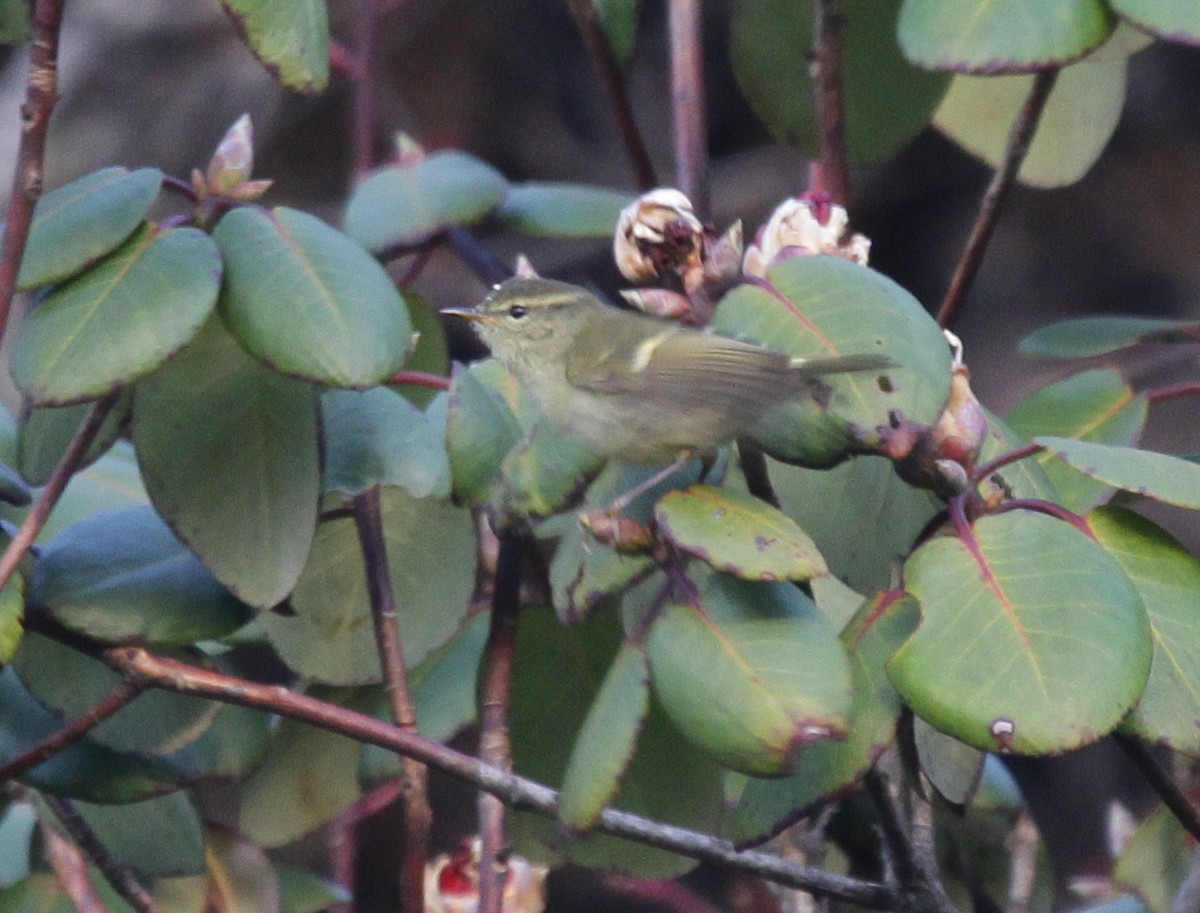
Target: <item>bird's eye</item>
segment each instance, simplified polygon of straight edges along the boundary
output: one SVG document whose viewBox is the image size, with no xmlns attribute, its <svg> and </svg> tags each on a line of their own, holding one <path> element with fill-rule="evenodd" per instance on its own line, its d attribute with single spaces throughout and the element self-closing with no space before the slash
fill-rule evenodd
<svg viewBox="0 0 1200 913">
<path fill-rule="evenodd" d="M 524 305 L 515 304 L 510 306 L 508 312 L 509 316 L 515 319 L 520 319 L 526 316 L 528 312 L 528 310 Z"/>
</svg>

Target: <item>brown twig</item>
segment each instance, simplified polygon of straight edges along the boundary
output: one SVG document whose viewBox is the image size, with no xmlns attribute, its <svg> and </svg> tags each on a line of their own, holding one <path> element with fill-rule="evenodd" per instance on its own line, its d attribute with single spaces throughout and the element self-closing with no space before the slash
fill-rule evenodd
<svg viewBox="0 0 1200 913">
<path fill-rule="evenodd" d="M 1012 187 L 1019 169 L 1025 158 L 1047 100 L 1058 76 L 1058 69 L 1047 69 L 1036 74 L 1029 93 L 1010 131 L 1003 161 L 996 171 L 983 196 L 976 219 L 948 288 L 937 313 L 937 321 L 943 328 L 952 325 L 976 275 L 997 222 L 1000 208 Z"/>
<path fill-rule="evenodd" d="M 814 23 L 814 50 L 816 67 L 815 100 L 819 127 L 821 188 L 830 194 L 834 201 L 850 208 L 850 184 L 848 154 L 845 136 L 845 120 L 844 85 L 842 75 L 844 16 L 839 7 L 839 0 L 817 0 L 813 7 Z"/>
<path fill-rule="evenodd" d="M 80 425 L 62 457 L 52 473 L 40 496 L 0 557 L 0 591 L 5 587 L 40 533 L 67 484 L 82 462 L 88 449 L 120 395 L 120 391 L 115 391 L 96 401 L 91 410 Z"/>
<path fill-rule="evenodd" d="M 1189 801 L 1166 771 L 1161 767 L 1147 746 L 1139 738 L 1121 733 L 1114 733 L 1113 738 L 1137 767 L 1140 772 L 1171 812 L 1194 839 L 1200 840 L 1200 813 Z"/>
<path fill-rule="evenodd" d="M 47 133 L 51 115 L 58 98 L 58 47 L 64 0 L 36 0 L 33 9 L 34 30 L 25 102 L 21 109 L 22 127 L 12 191 L 3 237 L 3 249 L 0 253 L 0 341 L 4 336 L 8 323 L 20 268 L 33 219 L 34 209 L 43 189 L 44 161 Z"/>
<path fill-rule="evenodd" d="M 399 371 L 387 380 L 387 384 L 409 384 L 437 390 L 449 390 L 451 385 L 451 379 L 440 375 L 435 375 L 418 371 Z"/>
<path fill-rule="evenodd" d="M 54 733 L 0 767 L 0 784 L 20 776 L 27 771 L 69 747 L 106 719 L 112 716 L 142 693 L 146 688 L 127 682 L 121 682 L 112 692 L 68 725 Z"/>
<path fill-rule="evenodd" d="M 1145 391 L 1145 396 L 1149 404 L 1156 404 L 1176 399 L 1200 396 L 1200 382 L 1192 381 L 1186 381 Z"/>
<path fill-rule="evenodd" d="M 89 877 L 87 860 L 79 849 L 51 825 L 44 818 L 41 822 L 45 857 L 54 873 L 56 879 L 77 913 L 107 913 L 107 909 Z"/>
<path fill-rule="evenodd" d="M 626 87 L 625 79 L 613 55 L 611 46 L 598 19 L 594 3 L 589 0 L 568 0 L 591 64 L 600 79 L 607 96 L 639 190 L 646 191 L 658 185 L 653 166 L 633 114 Z"/>
<path fill-rule="evenodd" d="M 96 866 L 118 895 L 138 913 L 159 913 L 157 904 L 137 879 L 128 865 L 113 856 L 72 804 L 68 800 L 47 794 L 42 794 L 43 800 L 57 818 L 71 839 Z"/>
<path fill-rule="evenodd" d="M 481 664 L 483 685 L 481 698 L 479 754 L 482 761 L 497 769 L 511 771 L 511 746 L 509 734 L 509 714 L 520 602 L 521 572 L 528 541 L 522 532 L 509 530 L 501 533 L 493 593 L 489 630 Z M 479 893 L 479 913 L 501 913 L 504 882 L 502 860 L 507 843 L 504 805 L 498 797 L 482 791 L 479 797 L 479 828 L 482 846 L 481 851 Z"/>
<path fill-rule="evenodd" d="M 376 486 L 353 498 L 355 522 L 361 546 L 384 684 L 390 698 L 392 718 L 399 728 L 413 733 L 418 732 L 415 703 L 408 684 L 408 676 L 397 620 L 397 606 L 385 546 L 380 489 Z M 400 880 L 401 909 L 418 910 L 423 907 L 423 881 L 432 816 L 427 795 L 427 772 L 425 766 L 410 758 L 403 758 L 401 780 L 405 814 L 404 854 Z"/>
<path fill-rule="evenodd" d="M 709 216 L 707 160 L 707 125 L 703 75 L 702 0 L 669 0 L 668 10 L 672 92 L 672 119 L 674 138 L 676 185 L 691 201 L 695 210 L 703 219 Z"/>
<path fill-rule="evenodd" d="M 374 35 L 378 22 L 379 12 L 376 0 L 358 0 L 354 13 L 354 54 L 356 65 L 351 75 L 353 86 L 351 147 L 351 164 L 354 176 L 359 179 L 374 166 L 375 112 L 374 71 Z"/>
<path fill-rule="evenodd" d="M 99 651 L 100 658 L 130 682 L 263 710 L 318 727 L 416 759 L 498 797 L 514 808 L 556 818 L 559 798 L 554 790 L 377 719 L 274 685 L 257 684 L 154 655 L 140 647 L 115 647 Z M 609 808 L 601 813 L 595 830 L 703 861 L 743 871 L 782 885 L 876 909 L 892 909 L 901 895 L 890 886 L 837 875 L 797 864 L 766 852 L 738 851 L 727 840 Z"/>
</svg>

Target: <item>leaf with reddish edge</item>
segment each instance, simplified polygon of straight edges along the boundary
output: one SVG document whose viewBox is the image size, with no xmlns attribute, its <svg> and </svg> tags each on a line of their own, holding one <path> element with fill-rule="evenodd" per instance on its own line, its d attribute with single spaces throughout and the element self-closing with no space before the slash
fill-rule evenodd
<svg viewBox="0 0 1200 913">
<path fill-rule="evenodd" d="M 1108 354 L 1138 345 L 1172 343 L 1195 343 L 1200 341 L 1200 325 L 1195 322 L 1127 316 L 1101 316 L 1071 319 L 1053 323 L 1034 331 L 1020 341 L 1019 350 L 1022 354 L 1039 357 L 1062 358 L 1080 358 Z"/>
<path fill-rule="evenodd" d="M 1133 23 L 1140 29 L 1151 33 L 1165 40 L 1200 46 L 1200 6 L 1192 0 L 1109 0 L 1110 5 L 1119 16 Z"/>
<path fill-rule="evenodd" d="M 887 664 L 889 678 L 913 710 L 939 729 L 981 749 L 1048 755 L 1088 744 L 1114 728 L 1138 698 L 1149 674 L 1151 637 L 1147 616 L 1138 593 L 1116 560 L 1106 550 L 1075 527 L 1044 514 L 1015 510 L 981 518 L 970 527 L 958 512 L 957 535 L 937 538 L 920 547 L 905 564 L 905 587 L 921 605 L 922 623 Z"/>
<path fill-rule="evenodd" d="M 329 35 L 325 0 L 221 0 L 223 7 L 253 53 L 277 78 L 282 85 L 306 94 L 323 92 L 328 82 L 329 64 Z"/>
<path fill-rule="evenodd" d="M 1079 471 L 1108 485 L 1169 504 L 1195 510 L 1200 508 L 1200 465 L 1176 456 L 1133 448 L 1058 437 L 1040 436 L 1033 440 Z"/>
</svg>

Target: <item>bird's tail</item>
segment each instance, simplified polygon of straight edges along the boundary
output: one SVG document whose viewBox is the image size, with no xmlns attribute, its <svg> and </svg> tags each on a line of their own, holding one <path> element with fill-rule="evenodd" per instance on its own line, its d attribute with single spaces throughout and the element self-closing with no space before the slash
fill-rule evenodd
<svg viewBox="0 0 1200 913">
<path fill-rule="evenodd" d="M 791 360 L 791 370 L 799 377 L 809 378 L 833 374 L 887 369 L 898 366 L 893 360 L 883 355 L 862 353 L 822 358 L 812 358 L 796 357 Z"/>
</svg>

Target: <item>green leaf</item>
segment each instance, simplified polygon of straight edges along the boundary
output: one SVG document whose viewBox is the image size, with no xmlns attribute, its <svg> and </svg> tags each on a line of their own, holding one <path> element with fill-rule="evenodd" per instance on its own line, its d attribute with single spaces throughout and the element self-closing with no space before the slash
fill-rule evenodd
<svg viewBox="0 0 1200 913">
<path fill-rule="evenodd" d="M 148 504 L 149 498 L 142 483 L 134 448 L 128 441 L 119 440 L 95 463 L 73 476 L 38 538 L 38 543 L 47 543 L 72 524 L 106 509 Z"/>
<path fill-rule="evenodd" d="M 32 500 L 32 493 L 28 485 L 17 470 L 4 463 L 0 463 L 0 502 L 18 507 L 28 506 Z"/>
<path fill-rule="evenodd" d="M 953 805 L 964 806 L 970 802 L 980 782 L 987 754 L 937 730 L 919 716 L 913 719 L 913 739 L 921 770 L 942 798 Z"/>
<path fill-rule="evenodd" d="M 18 289 L 23 291 L 63 280 L 75 274 L 120 246 L 142 223 L 162 184 L 163 174 L 155 168 L 145 168 L 130 172 L 118 166 L 95 171 L 46 194 L 38 200 L 18 279 Z"/>
<path fill-rule="evenodd" d="M 1136 394 L 1115 369 L 1098 369 L 1083 372 L 1047 386 L 1027 397 L 1012 408 L 1004 418 L 1014 432 L 1027 439 L 1046 434 L 1109 444 L 1135 445 L 1145 425 L 1148 403 L 1144 396 Z M 1111 488 L 1090 479 L 1043 451 L 1036 460 L 1044 467 L 1058 494 L 1058 502 L 1078 513 L 1083 513 L 1105 500 Z"/>
<path fill-rule="evenodd" d="M 405 303 L 382 266 L 349 238 L 312 215 L 281 206 L 269 211 L 252 205 L 233 209 L 220 220 L 213 234 L 225 260 L 226 276 L 219 309 L 231 332 L 247 350 L 282 372 L 337 387 L 368 387 L 385 381 L 403 366 L 410 347 L 411 327 Z"/>
<path fill-rule="evenodd" d="M 508 519 L 544 518 L 567 508 L 575 502 L 603 467 L 604 460 L 589 451 L 569 436 L 558 433 L 546 422 L 537 422 L 525 435 L 518 445 L 504 459 L 499 477 L 493 487 L 490 500 L 499 523 L 503 525 Z"/>
<path fill-rule="evenodd" d="M 84 738 L 21 775 L 20 781 L 42 791 L 98 802 L 132 802 L 176 788 L 179 771 L 167 761 L 122 754 Z M 11 665 L 0 668 L 0 763 L 12 760 L 62 728 L 62 719 L 42 706 L 23 685 Z"/>
<path fill-rule="evenodd" d="M 917 624 L 917 605 L 911 598 L 891 599 L 880 596 L 865 602 L 842 632 L 840 640 L 849 654 L 854 696 L 850 717 L 851 725 L 844 741 L 825 740 L 809 746 L 801 755 L 793 774 L 785 778 L 750 779 L 724 824 L 723 833 L 737 843 L 759 844 L 857 780 L 892 742 L 901 708 L 899 697 L 884 673 L 884 663 Z"/>
<path fill-rule="evenodd" d="M 1165 40 L 1189 44 L 1200 44 L 1200 8 L 1190 0 L 1109 0 L 1111 8 L 1120 16 L 1130 21 L 1140 29 L 1151 33 Z"/>
<path fill-rule="evenodd" d="M 165 757 L 195 742 L 211 722 L 218 705 L 205 700 L 164 691 L 150 690 L 89 731 L 89 739 L 118 751 L 131 752 L 152 757 Z M 13 661 L 13 668 L 37 700 L 64 720 L 73 720 L 91 709 L 114 690 L 121 681 L 120 676 L 98 661 L 40 635 L 27 632 Z M 166 655 L 179 659 L 191 658 L 189 654 L 167 651 Z"/>
<path fill-rule="evenodd" d="M 706 485 L 699 485 L 668 493 L 656 506 L 655 518 L 659 531 L 685 554 L 699 558 L 714 568 L 748 580 L 805 580 L 827 573 L 828 569 L 812 540 L 794 521 L 774 507 L 750 495 Z"/>
<path fill-rule="evenodd" d="M 23 619 L 25 604 L 22 591 L 23 587 L 20 575 L 15 575 L 0 592 L 0 664 L 10 662 L 18 647 L 24 632 Z"/>
<path fill-rule="evenodd" d="M 1088 516 L 1088 525 L 1099 542 L 1118 561 L 1138 591 L 1147 610 L 1153 641 L 1153 656 L 1149 679 L 1136 707 L 1122 725 L 1123 729 L 1156 745 L 1164 745 L 1195 757 L 1200 756 L 1200 599 L 1200 564 L 1182 545 L 1154 523 L 1127 510 L 1108 506 L 1095 511 Z"/>
<path fill-rule="evenodd" d="M 1189 869 L 1189 860 L 1192 853 L 1191 841 L 1184 827 L 1168 808 L 1161 806 L 1138 827 L 1117 862 L 1113 872 L 1113 883 L 1137 893 L 1151 913 L 1168 913 L 1176 908 L 1175 901 Z"/>
<path fill-rule="evenodd" d="M 182 228 L 160 231 L 146 225 L 103 261 L 60 286 L 28 314 L 19 329 L 13 356 L 13 378 L 36 405 L 62 405 L 93 399 L 145 376 L 186 344 L 205 322 L 216 303 L 221 267 L 216 247 L 208 236 L 195 228 Z"/>
<path fill-rule="evenodd" d="M 361 745 L 354 740 L 290 720 L 284 720 L 274 734 L 263 765 L 244 785 L 237 829 L 252 841 L 267 848 L 282 846 L 312 831 L 355 801 L 359 797 L 358 762 Z"/>
<path fill-rule="evenodd" d="M 942 505 L 928 492 L 904 483 L 896 474 L 889 459 L 877 456 L 860 456 L 827 470 L 811 470 L 768 461 L 769 473 L 785 514 L 797 522 L 814 540 L 830 571 L 857 591 L 869 593 L 889 587 L 893 565 L 909 553 L 916 538 Z"/>
<path fill-rule="evenodd" d="M 639 9 L 641 5 L 639 0 L 590 0 L 602 28 L 608 40 L 611 51 L 618 64 L 623 65 L 627 63 L 635 41 Z"/>
<path fill-rule="evenodd" d="M 304 566 L 316 524 L 320 487 L 316 396 L 311 386 L 276 374 L 245 354 L 217 320 L 211 322 L 184 353 L 139 386 L 135 395 L 134 437 L 147 488 L 159 513 L 222 583 L 250 605 L 266 608 L 276 604 L 290 593 Z"/>
<path fill-rule="evenodd" d="M 404 295 L 413 331 L 417 336 L 417 341 L 404 367 L 404 371 L 421 372 L 436 376 L 448 377 L 450 373 L 450 363 L 446 336 L 441 319 L 424 298 L 406 289 Z M 420 407 L 425 409 L 439 392 L 429 387 L 412 384 L 394 384 L 389 386 Z"/>
<path fill-rule="evenodd" d="M 291 613 L 276 612 L 262 615 L 258 621 L 288 667 L 309 679 L 332 684 L 357 684 L 380 680 L 380 671 L 361 547 L 354 523 L 350 518 L 323 522 L 313 543 L 312 553 L 290 601 Z M 416 500 L 400 488 L 381 491 L 385 545 L 394 588 L 406 661 L 414 665 L 453 636 L 466 613 L 473 590 L 476 560 L 474 525 L 469 512 L 430 498 Z"/>
<path fill-rule="evenodd" d="M 376 388 L 363 392 L 328 390 L 321 397 L 325 461 L 325 490 L 353 496 L 377 485 L 402 487 L 416 498 L 449 495 L 450 475 L 448 457 L 439 431 L 422 412 L 400 395 L 386 388 Z"/>
<path fill-rule="evenodd" d="M 926 127 L 950 79 L 943 74 L 922 72 L 904 60 L 896 40 L 896 22 L 901 0 L 844 0 L 838 12 L 844 19 L 844 74 L 846 140 L 852 160 L 864 163 L 890 158 Z M 738 0 L 734 8 L 731 38 L 731 50 L 735 79 L 753 109 L 777 138 L 814 154 L 819 148 L 819 137 L 810 64 L 813 45 L 811 0 Z"/>
<path fill-rule="evenodd" d="M 1016 498 L 1033 498 L 1057 502 L 1059 496 L 1045 469 L 1036 459 L 1023 459 L 1005 466 L 992 475 L 992 479 L 999 478 L 1004 495 Z M 1001 420 L 985 408 L 985 412 L 988 422 L 988 430 L 977 464 L 983 466 L 1001 456 L 1025 446 L 1028 442 L 1020 437 Z"/>
<path fill-rule="evenodd" d="M 950 388 L 950 354 L 941 330 L 912 296 L 881 274 L 836 257 L 816 256 L 785 259 L 768 270 L 766 282 L 738 285 L 720 301 L 713 324 L 714 330 L 796 356 L 819 357 L 867 353 L 889 356 L 896 364 L 894 368 L 830 376 L 822 381 L 820 390 L 771 410 L 753 433 L 773 457 L 818 466 L 831 466 L 852 451 L 881 445 L 897 421 L 909 420 L 921 424 L 932 424 L 945 404 Z"/>
<path fill-rule="evenodd" d="M 1121 58 L 1105 62 L 1082 61 L 1061 71 L 1040 118 L 1034 138 L 1019 171 L 1017 179 L 1028 186 L 1057 187 L 1073 184 L 1085 175 L 1100 156 L 1116 128 L 1125 100 L 1126 60 Z M 933 119 L 936 126 L 960 146 L 996 169 L 1005 155 L 1010 129 L 1026 100 L 1035 77 L 1030 75 L 1006 76 L 956 76 Z"/>
<path fill-rule="evenodd" d="M 329 32 L 325 0 L 221 0 L 223 6 L 252 52 L 284 86 L 306 94 L 316 94 L 326 89 L 329 72 Z"/>
<path fill-rule="evenodd" d="M 346 233 L 374 253 L 400 246 L 418 245 L 446 229 L 474 224 L 501 205 L 506 196 L 507 182 L 495 169 L 471 155 L 456 151 L 434 152 L 406 164 L 385 166 L 369 176 L 353 190 L 344 219 Z"/>
<path fill-rule="evenodd" d="M 280 887 L 273 863 L 261 846 L 232 831 L 210 827 L 206 831 L 207 858 L 211 899 L 206 899 L 204 910 L 212 908 L 239 913 L 280 913 Z"/>
<path fill-rule="evenodd" d="M 24 0 L 3 0 L 0 4 L 0 43 L 16 45 L 23 44 L 29 40 L 31 32 L 29 18 L 29 10 Z"/>
<path fill-rule="evenodd" d="M 1156 318 L 1124 317 L 1089 317 L 1061 321 L 1042 327 L 1022 339 L 1018 350 L 1023 354 L 1042 357 L 1079 358 L 1108 354 L 1138 345 L 1158 343 L 1195 343 L 1200 336 L 1200 327 L 1197 323 Z"/>
<path fill-rule="evenodd" d="M 634 200 L 634 196 L 626 192 L 582 184 L 530 182 L 510 185 L 497 215 L 515 229 L 526 234 L 549 237 L 611 239 L 620 211 Z"/>
<path fill-rule="evenodd" d="M 585 832 L 593 826 L 600 813 L 619 788 L 620 780 L 633 756 L 637 740 L 648 711 L 650 698 L 649 668 L 645 652 L 638 644 L 624 643 L 619 650 L 582 724 L 564 774 L 558 819 L 572 832 Z"/>
<path fill-rule="evenodd" d="M 977 520 L 967 541 L 952 536 L 934 539 L 917 550 L 905 565 L 905 588 L 921 603 L 922 623 L 887 665 L 889 678 L 913 709 L 937 728 L 983 750 L 1010 750 L 1026 754 L 1057 753 L 1089 743 L 1113 729 L 1139 696 L 1148 676 L 1152 640 L 1141 599 L 1117 562 L 1103 548 L 1069 524 L 1043 514 L 1015 510 Z"/>
<path fill-rule="evenodd" d="M 537 781 L 558 786 L 562 781 L 578 733 L 621 643 L 616 613 L 603 613 L 571 627 L 560 624 L 548 607 L 528 606 L 522 608 L 517 639 L 510 723 L 515 770 Z M 613 803 L 618 808 L 705 832 L 715 829 L 722 807 L 724 772 L 700 752 L 692 751 L 653 700 L 633 757 Z M 556 821 L 518 813 L 510 821 L 510 836 L 516 851 L 535 860 L 564 856 L 580 864 L 635 873 L 643 877 L 664 877 L 684 872 L 695 866 L 692 860 L 601 834 L 590 834 L 563 846 L 561 825 Z"/>
<path fill-rule="evenodd" d="M 132 507 L 100 512 L 61 531 L 42 551 L 30 584 L 28 600 L 68 630 L 102 642 L 183 645 L 224 636 L 249 620 L 250 610 L 220 585 L 207 568 L 186 549 L 150 507 Z"/>
<path fill-rule="evenodd" d="M 1038 436 L 1033 440 L 1079 471 L 1108 485 L 1176 506 L 1200 510 L 1200 465 L 1175 456 L 1132 448 L 1050 436 Z"/>
<path fill-rule="evenodd" d="M 199 815 L 185 794 L 181 792 L 128 805 L 99 805 L 88 803 L 77 803 L 77 810 L 111 853 L 143 876 L 153 877 L 199 875 L 205 872 L 203 831 Z"/>
<path fill-rule="evenodd" d="M 30 854 L 34 832 L 38 822 L 30 802 L 26 801 L 10 801 L 0 819 L 0 889 L 7 888 L 30 875 Z"/>
<path fill-rule="evenodd" d="M 450 389 L 446 436 L 455 500 L 462 502 L 485 500 L 504 459 L 520 440 L 523 428 L 516 414 L 518 396 L 522 397 L 516 380 L 492 358 L 476 363 L 456 374 Z"/>
<path fill-rule="evenodd" d="M 939 0 L 904 0 L 898 23 L 898 38 L 907 57 L 925 68 L 979 73 L 1030 72 L 1051 65 L 1065 63 L 1082 56 L 1105 41 L 1114 29 L 1115 19 L 1101 0 L 959 0 L 950 4 Z"/>
<path fill-rule="evenodd" d="M 17 469 L 30 484 L 37 486 L 46 484 L 79 427 L 94 406 L 90 401 L 63 407 L 28 407 L 23 411 L 18 437 Z M 120 436 L 131 415 L 132 403 L 132 391 L 124 391 L 109 413 L 85 454 L 82 466 L 86 467 L 102 456 Z"/>
<path fill-rule="evenodd" d="M 647 641 L 655 692 L 674 722 L 689 739 L 733 770 L 764 777 L 792 772 L 805 747 L 826 738 L 844 736 L 851 707 L 850 670 L 844 650 L 824 616 L 799 589 L 788 584 L 752 583 L 716 573 L 709 576 L 694 603 L 669 602 L 655 621 Z"/>
<path fill-rule="evenodd" d="M 280 913 L 317 913 L 352 901 L 353 895 L 344 887 L 310 872 L 280 864 L 276 868 L 280 897 Z"/>
</svg>

